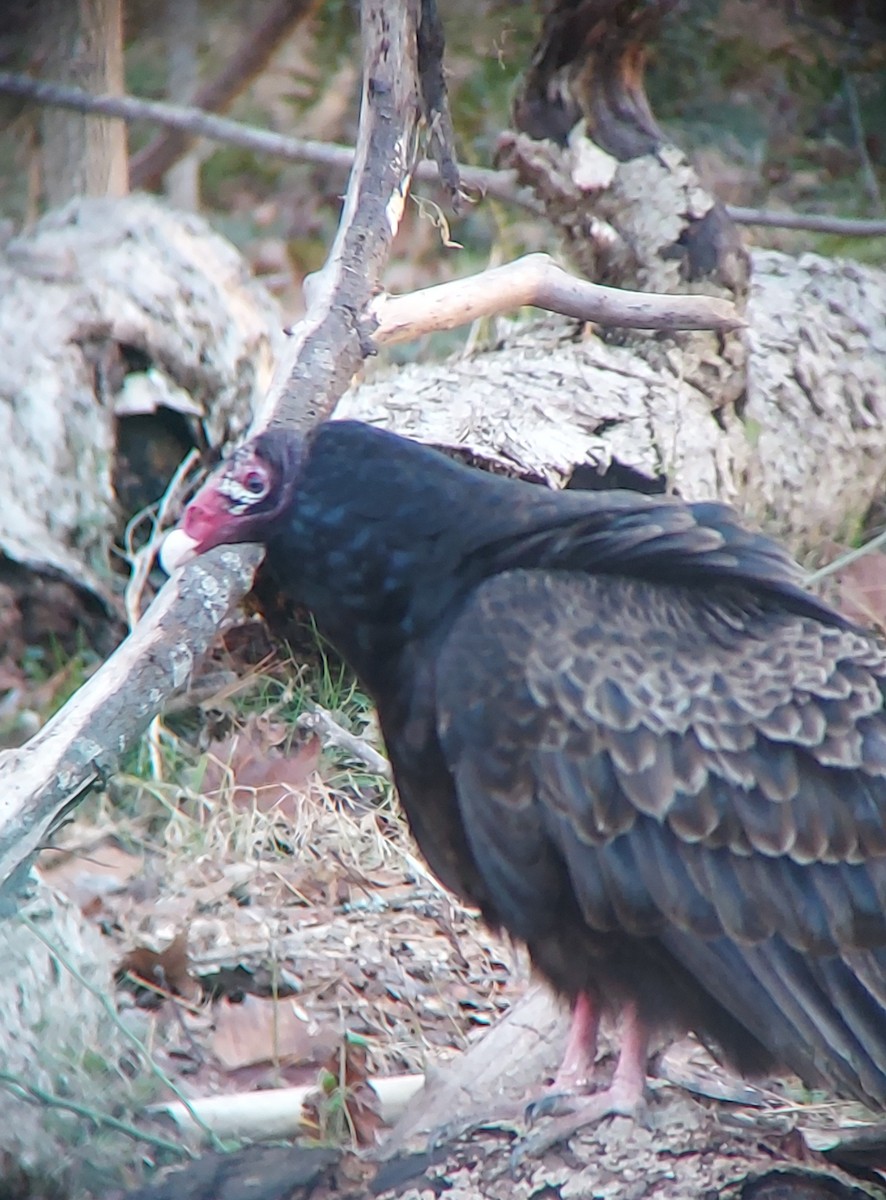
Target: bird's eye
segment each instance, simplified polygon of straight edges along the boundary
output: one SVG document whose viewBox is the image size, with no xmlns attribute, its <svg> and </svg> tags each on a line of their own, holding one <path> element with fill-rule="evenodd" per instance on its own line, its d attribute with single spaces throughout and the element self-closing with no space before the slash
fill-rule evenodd
<svg viewBox="0 0 886 1200">
<path fill-rule="evenodd" d="M 271 490 L 271 480 L 270 473 L 261 467 L 245 467 L 242 463 L 234 465 L 228 473 L 222 474 L 217 485 L 217 491 L 227 499 L 229 511 L 234 515 L 243 515 L 254 505 L 265 498 Z"/>
<path fill-rule="evenodd" d="M 253 470 L 247 473 L 243 482 L 245 488 L 252 496 L 257 497 L 264 495 L 268 488 L 267 477 L 259 471 Z"/>
</svg>

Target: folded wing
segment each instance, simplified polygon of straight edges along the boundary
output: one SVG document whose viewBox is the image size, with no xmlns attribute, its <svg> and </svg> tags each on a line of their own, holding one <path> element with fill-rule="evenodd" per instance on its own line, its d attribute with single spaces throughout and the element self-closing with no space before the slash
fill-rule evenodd
<svg viewBox="0 0 886 1200">
<path fill-rule="evenodd" d="M 577 905 L 589 930 L 660 947 L 698 980 L 698 986 L 810 1083 L 826 1082 L 855 1095 L 884 1102 L 886 1084 L 886 662 L 871 639 L 733 588 L 698 588 L 560 571 L 516 570 L 484 582 L 453 627 L 438 658 L 437 706 L 440 741 L 455 784 L 468 841 L 497 919 L 530 944 L 555 935 L 564 908 Z"/>
</svg>

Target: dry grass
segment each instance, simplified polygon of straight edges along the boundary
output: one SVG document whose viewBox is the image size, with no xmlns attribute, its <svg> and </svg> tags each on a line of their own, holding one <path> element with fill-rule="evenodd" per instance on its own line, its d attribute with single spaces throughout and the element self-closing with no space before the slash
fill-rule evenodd
<svg viewBox="0 0 886 1200">
<path fill-rule="evenodd" d="M 491 1023 L 526 982 L 523 963 L 511 988 L 515 954 L 443 890 L 426 868 L 410 836 L 390 782 L 336 748 L 300 740 L 294 729 L 299 716 L 318 703 L 351 733 L 380 749 L 372 708 L 347 672 L 318 645 L 307 666 L 281 654 L 254 667 L 224 659 L 206 664 L 201 703 L 156 722 L 109 793 L 92 802 L 59 839 L 64 855 L 43 856 L 49 877 L 75 897 L 116 939 L 120 960 L 136 947 L 155 950 L 160 974 L 151 981 L 152 998 L 173 996 L 136 1017 L 158 1061 L 191 1094 L 313 1081 L 330 1045 L 349 1035 L 365 1040 L 368 1071 L 375 1074 L 422 1070 L 459 1052 L 475 1030 Z M 288 995 L 308 1036 L 296 1055 L 272 1029 L 264 1048 L 257 1043 L 263 1004 Z M 242 1017 L 243 1037 L 254 1050 L 254 1062 L 230 1070 L 220 1062 L 221 1028 Z M 107 883 L 111 862 L 122 862 L 120 879 Z M 184 966 L 165 947 L 187 946 Z M 185 1003 L 171 994 L 188 990 L 198 984 Z M 255 997 L 239 1010 L 238 997 Z"/>
</svg>

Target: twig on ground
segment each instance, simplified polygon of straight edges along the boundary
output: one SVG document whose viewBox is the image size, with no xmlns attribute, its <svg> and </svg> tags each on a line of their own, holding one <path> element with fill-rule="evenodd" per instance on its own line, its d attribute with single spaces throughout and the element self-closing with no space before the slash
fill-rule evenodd
<svg viewBox="0 0 886 1200">
<path fill-rule="evenodd" d="M 324 269 L 313 277 L 308 313 L 295 327 L 253 429 L 279 424 L 305 431 L 330 412 L 375 344 L 378 315 L 382 316 L 381 338 L 402 336 L 411 319 L 411 336 L 418 336 L 412 297 L 389 298 L 373 312 L 372 305 L 402 212 L 416 157 L 420 105 L 412 4 L 392 13 L 384 0 L 364 0 L 364 94 L 357 151 L 339 231 Z M 65 809 L 84 794 L 86 783 L 118 769 L 122 753 L 146 729 L 172 693 L 188 685 L 196 659 L 205 651 L 225 614 L 248 591 L 260 556 L 255 547 L 228 547 L 201 557 L 166 586 L 132 634 L 64 708 L 24 748 L 0 754 L 0 887 L 36 851 Z M 523 299 L 588 319 L 612 319 L 618 295 L 627 324 L 663 327 L 663 305 L 675 314 L 669 327 L 681 327 L 680 313 L 689 314 L 688 327 L 733 328 L 742 322 L 725 302 L 702 296 L 656 297 L 594 289 L 539 258 L 501 270 L 529 283 Z M 462 321 L 502 308 L 501 277 L 493 273 L 474 281 L 474 308 L 467 311 L 461 284 L 431 290 L 426 298 L 432 328 L 446 327 L 457 309 Z M 650 320 L 650 307 L 658 309 L 658 318 Z"/>
<path fill-rule="evenodd" d="M 400 296 L 381 295 L 371 306 L 379 324 L 374 336 L 379 343 L 390 344 L 412 339 L 425 333 L 454 328 L 480 318 L 513 311 L 524 305 L 532 305 L 579 319 L 611 326 L 645 329 L 713 329 L 724 332 L 740 328 L 745 324 L 732 303 L 724 299 L 698 294 L 661 295 L 606 287 L 586 281 L 562 269 L 546 254 L 533 254 L 472 276 Z"/>
<path fill-rule="evenodd" d="M 372 773 L 389 780 L 392 778 L 391 766 L 387 759 L 364 740 L 342 727 L 327 710 L 316 706 L 311 712 L 302 714 L 296 722 L 296 728 L 303 732 L 317 733 L 325 745 L 334 746 L 344 751 L 354 759 L 364 764 Z"/>
<path fill-rule="evenodd" d="M 189 1106 L 200 1118 L 201 1125 L 210 1128 L 218 1138 L 251 1138 L 292 1137 L 302 1131 L 302 1111 L 305 1098 L 317 1088 L 313 1085 L 260 1092 L 238 1093 L 193 1099 Z M 419 1074 L 384 1077 L 366 1080 L 379 1099 L 380 1115 L 386 1123 L 393 1123 L 407 1108 L 424 1084 L 424 1076 Z M 181 1104 L 169 1103 L 154 1106 L 151 1111 L 167 1113 L 183 1131 L 193 1132 L 197 1130 L 192 1113 Z"/>
<path fill-rule="evenodd" d="M 292 162 L 310 163 L 345 172 L 353 166 L 355 150 L 348 146 L 277 134 L 207 112 L 197 107 L 139 99 L 131 96 L 96 96 L 82 89 L 50 83 L 12 72 L 0 72 L 0 94 L 16 96 L 38 104 L 52 105 L 133 122 L 146 121 L 194 137 L 202 137 Z M 727 205 L 726 212 L 738 224 L 779 227 L 848 236 L 886 236 L 886 220 L 786 212 Z M 461 165 L 461 184 L 479 192 L 540 214 L 544 208 L 528 188 L 519 187 L 515 172 Z M 423 182 L 438 182 L 440 172 L 435 162 L 423 161 L 416 165 L 415 178 Z"/>
<path fill-rule="evenodd" d="M 886 546 L 886 529 L 862 546 L 849 551 L 808 575 L 805 581 L 811 586 L 829 576 L 838 572 L 858 560 Z"/>
</svg>

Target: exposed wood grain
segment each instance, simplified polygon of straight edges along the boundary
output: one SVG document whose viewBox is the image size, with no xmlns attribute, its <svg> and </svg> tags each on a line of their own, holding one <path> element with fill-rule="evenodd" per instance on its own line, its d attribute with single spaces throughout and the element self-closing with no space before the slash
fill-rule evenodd
<svg viewBox="0 0 886 1200">
<path fill-rule="evenodd" d="M 728 331 L 744 327 L 744 322 L 730 301 L 704 295 L 664 295 L 604 287 L 582 279 L 562 269 L 548 255 L 532 254 L 497 268 L 402 296 L 381 295 L 372 305 L 378 323 L 375 340 L 385 345 L 410 340 L 424 333 L 455 328 L 483 317 L 512 312 L 522 306 L 531 305 L 578 319 L 611 327 L 668 330 L 701 328 Z"/>
</svg>

